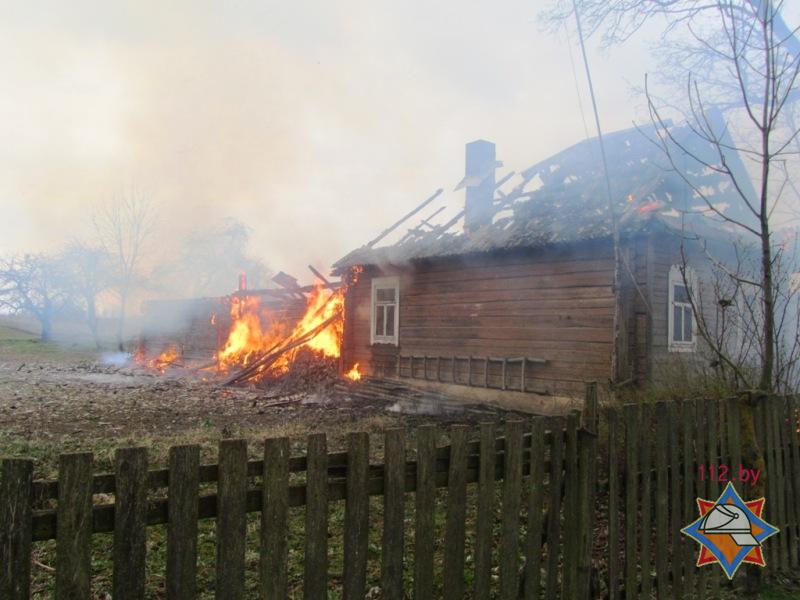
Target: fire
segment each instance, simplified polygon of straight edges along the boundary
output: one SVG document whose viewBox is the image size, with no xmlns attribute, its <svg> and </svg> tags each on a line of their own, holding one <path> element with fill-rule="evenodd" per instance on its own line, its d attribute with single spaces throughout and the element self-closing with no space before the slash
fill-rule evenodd
<svg viewBox="0 0 800 600">
<path fill-rule="evenodd" d="M 355 363 L 352 369 L 346 373 L 345 372 L 345 377 L 353 381 L 357 381 L 361 380 L 362 376 L 359 370 L 359 363 Z"/>
<path fill-rule="evenodd" d="M 651 201 L 637 207 L 637 211 L 641 214 L 646 214 L 658 209 L 661 208 L 661 204 L 656 201 Z"/>
<path fill-rule="evenodd" d="M 171 346 L 154 358 L 147 359 L 144 347 L 140 346 L 134 357 L 134 361 L 148 369 L 156 371 L 163 374 L 167 368 L 177 362 L 181 356 L 177 346 L 172 344 Z"/>
<path fill-rule="evenodd" d="M 344 300 L 342 291 L 334 292 L 319 284 L 310 293 L 303 316 L 291 330 L 285 321 L 277 319 L 267 310 L 260 306 L 259 298 L 255 296 L 234 297 L 231 302 L 231 324 L 226 341 L 216 357 L 218 368 L 224 372 L 246 367 L 258 359 L 315 331 L 328 320 L 335 319 L 332 323 L 317 333 L 308 341 L 282 356 L 268 368 L 271 372 L 287 372 L 294 354 L 300 347 L 308 347 L 326 357 L 335 358 L 340 356 L 343 323 L 341 318 Z"/>
<path fill-rule="evenodd" d="M 248 296 L 243 298 L 233 297 L 230 311 L 232 323 L 227 340 L 217 355 L 218 366 L 223 370 L 227 370 L 232 367 L 245 367 L 255 358 L 270 350 L 284 337 L 285 327 L 281 322 L 271 319 L 268 311 L 262 311 L 260 305 L 259 298 L 254 296 Z M 266 331 L 262 325 L 262 320 L 266 320 L 269 326 Z"/>
</svg>

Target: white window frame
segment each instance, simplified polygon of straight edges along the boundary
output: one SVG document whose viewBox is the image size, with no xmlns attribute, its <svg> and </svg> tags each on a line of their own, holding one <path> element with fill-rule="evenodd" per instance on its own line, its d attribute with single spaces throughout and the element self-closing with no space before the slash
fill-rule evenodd
<svg viewBox="0 0 800 600">
<path fill-rule="evenodd" d="M 370 330 L 370 338 L 371 344 L 394 344 L 396 347 L 399 343 L 399 324 L 400 302 L 400 286 L 399 277 L 393 276 L 391 277 L 381 277 L 373 278 L 371 282 L 371 307 Z M 375 328 L 376 324 L 377 294 L 377 289 L 395 289 L 394 334 L 393 336 L 376 335 Z"/>
<path fill-rule="evenodd" d="M 675 285 L 686 286 L 690 297 L 695 298 L 694 293 L 696 289 L 696 278 L 693 271 L 690 267 L 686 267 L 686 275 L 685 282 L 679 265 L 672 265 L 669 272 L 668 283 L 668 311 L 667 318 L 668 348 L 670 352 L 695 352 L 697 347 L 697 320 L 690 303 L 681 302 L 677 303 L 685 310 L 687 309 L 692 312 L 692 340 L 689 342 L 674 339 L 674 308 L 676 304 L 674 296 L 674 289 Z"/>
</svg>

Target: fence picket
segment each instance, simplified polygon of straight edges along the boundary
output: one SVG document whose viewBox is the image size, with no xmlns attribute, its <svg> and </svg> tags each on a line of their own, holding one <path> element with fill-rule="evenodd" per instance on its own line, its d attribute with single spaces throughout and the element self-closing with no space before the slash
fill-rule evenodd
<svg viewBox="0 0 800 600">
<path fill-rule="evenodd" d="M 707 440 L 706 465 L 715 465 L 715 478 L 709 477 L 707 489 L 708 493 L 708 499 L 715 501 L 719 496 L 720 492 L 720 488 L 718 480 L 721 460 L 720 460 L 718 428 L 719 423 L 717 407 L 717 402 L 712 399 L 703 403 L 706 409 L 706 420 Z M 711 593 L 712 597 L 719 597 L 720 591 L 720 582 L 723 575 L 717 571 L 710 571 L 709 575 L 711 587 Z"/>
<path fill-rule="evenodd" d="M 550 600 L 557 597 L 558 589 L 561 506 L 561 492 L 563 472 L 564 436 L 559 422 L 558 426 L 552 430 L 552 442 L 550 460 L 550 495 L 548 507 L 547 524 L 548 563 L 545 593 L 545 599 Z"/>
<path fill-rule="evenodd" d="M 678 600 L 683 597 L 683 587 L 682 568 L 684 563 L 680 530 L 684 525 L 681 519 L 682 514 L 679 434 L 678 433 L 680 421 L 677 404 L 671 401 L 668 405 L 668 418 L 670 425 L 668 434 L 670 490 L 669 496 L 670 518 L 670 536 L 672 559 L 669 565 L 672 577 L 672 596 L 674 600 Z"/>
<path fill-rule="evenodd" d="M 779 423 L 782 443 L 783 459 L 783 466 L 784 502 L 786 510 L 785 534 L 788 540 L 788 555 L 789 567 L 796 571 L 798 564 L 798 543 L 796 525 L 797 520 L 796 515 L 797 506 L 795 501 L 796 497 L 791 475 L 793 471 L 791 444 L 792 429 L 791 407 L 788 401 L 782 403 Z"/>
<path fill-rule="evenodd" d="M 779 529 L 785 531 L 787 523 L 787 510 L 785 494 L 783 437 L 781 423 L 783 416 L 783 406 L 782 399 L 777 397 L 769 397 L 770 409 L 770 425 L 773 431 L 776 486 L 778 517 Z M 789 549 L 788 545 L 789 537 L 786 531 L 784 535 L 777 536 L 777 540 L 779 559 L 779 567 L 784 572 L 788 572 L 789 566 Z"/>
<path fill-rule="evenodd" d="M 145 596 L 145 567 L 147 511 L 147 473 L 148 461 L 146 448 L 116 449 L 115 458 L 115 513 L 113 559 L 113 598 L 121 600 L 142 600 Z"/>
<path fill-rule="evenodd" d="M 501 534 L 500 545 L 500 599 L 513 600 L 518 597 L 518 578 L 519 534 L 522 478 L 523 428 L 523 422 L 519 420 L 510 420 L 506 422 L 505 431 L 504 476 Z"/>
<path fill-rule="evenodd" d="M 363 600 L 366 590 L 367 559 L 369 519 L 368 475 L 369 469 L 369 435 L 363 432 L 348 433 L 348 455 L 346 488 L 344 553 L 343 600 Z"/>
<path fill-rule="evenodd" d="M 405 430 L 397 428 L 387 431 L 385 435 L 384 452 L 384 524 L 381 573 L 382 581 L 382 597 L 388 600 L 402 600 L 404 595 L 403 580 L 404 520 L 405 504 Z"/>
<path fill-rule="evenodd" d="M 74 453 L 59 456 L 59 474 L 57 518 L 56 567 L 56 600 L 88 600 L 90 596 L 90 550 L 92 526 L 92 473 L 93 455 L 89 453 Z"/>
<path fill-rule="evenodd" d="M 636 516 L 638 509 L 637 491 L 639 488 L 637 475 L 639 458 L 638 443 L 640 415 L 640 410 L 638 406 L 630 404 L 624 407 L 626 447 L 626 472 L 625 491 L 626 495 L 625 508 L 625 599 L 638 597 L 637 568 L 637 521 Z"/>
<path fill-rule="evenodd" d="M 490 596 L 492 539 L 494 521 L 495 471 L 495 428 L 493 423 L 481 423 L 480 427 L 479 474 L 477 510 L 477 525 L 475 545 L 474 598 L 481 600 L 488 600 Z M 531 478 L 533 473 L 535 458 L 532 446 L 531 453 Z M 529 555 L 527 561 L 532 560 Z"/>
<path fill-rule="evenodd" d="M 766 466 L 768 496 L 765 508 L 767 520 L 772 523 L 779 523 L 778 504 L 776 500 L 777 493 L 777 476 L 775 470 L 776 465 L 774 431 L 771 425 L 771 407 L 768 396 L 758 400 L 758 428 L 762 433 L 763 443 L 762 447 Z M 767 569 L 772 572 L 777 572 L 779 564 L 779 546 L 775 538 L 780 536 L 773 537 L 765 543 L 768 560 Z"/>
<path fill-rule="evenodd" d="M 169 474 L 168 501 L 169 519 L 167 535 L 166 586 L 167 600 L 193 600 L 196 596 L 197 538 L 198 523 L 199 465 L 199 446 L 194 445 L 171 447 L 169 455 Z"/>
<path fill-rule="evenodd" d="M 696 411 L 694 401 L 683 401 L 681 409 L 682 433 L 683 486 L 683 496 L 681 516 L 682 523 L 687 524 L 697 518 L 696 500 L 695 491 L 696 487 L 695 452 L 693 447 L 695 428 L 695 417 Z M 695 548 L 687 537 L 680 534 L 678 543 L 682 544 L 684 559 L 683 565 L 684 569 L 684 590 L 687 596 L 692 596 L 695 586 L 696 562 Z"/>
<path fill-rule="evenodd" d="M 566 447 L 564 471 L 564 477 L 565 481 L 563 510 L 564 514 L 564 523 L 562 593 L 562 598 L 572 598 L 576 595 L 578 560 L 579 538 L 577 525 L 578 521 L 578 441 L 577 432 L 578 416 L 574 412 L 567 416 L 566 435 Z"/>
<path fill-rule="evenodd" d="M 651 538 L 652 534 L 651 507 L 652 481 L 651 472 L 652 458 L 652 406 L 645 403 L 642 407 L 640 437 L 641 509 L 640 549 L 641 579 L 641 596 L 646 599 L 650 598 L 652 586 L 652 575 Z"/>
<path fill-rule="evenodd" d="M 610 409 L 606 412 L 607 420 L 609 453 L 608 458 L 608 484 L 609 488 L 608 497 L 608 580 L 609 600 L 617 600 L 619 596 L 619 468 L 619 461 L 616 451 L 610 451 L 618 448 L 618 412 L 614 409 Z"/>
<path fill-rule="evenodd" d="M 530 469 L 530 489 L 528 509 L 528 528 L 526 542 L 524 582 L 524 600 L 535 600 L 539 598 L 541 589 L 542 536 L 543 518 L 544 474 L 544 424 L 542 419 L 537 418 L 532 421 L 531 426 Z M 480 596 L 476 595 L 479 600 L 488 599 L 488 595 Z"/>
<path fill-rule="evenodd" d="M 695 447 L 697 467 L 701 464 L 705 465 L 705 478 L 701 480 L 698 471 L 693 472 L 693 477 L 697 477 L 697 496 L 705 499 L 709 498 L 708 456 L 707 449 L 707 412 L 705 406 L 705 401 L 699 400 L 694 404 L 695 412 Z M 706 597 L 706 590 L 708 582 L 709 572 L 706 568 L 698 571 L 696 579 L 696 592 L 698 597 Z M 692 519 L 697 518 L 695 514 Z"/>
<path fill-rule="evenodd" d="M 656 482 L 655 507 L 656 523 L 656 536 L 655 557 L 657 582 L 657 596 L 659 600 L 666 600 L 669 586 L 668 573 L 668 499 L 669 495 L 668 482 L 668 432 L 669 426 L 667 405 L 663 402 L 659 402 L 655 408 L 656 448 L 655 454 Z"/>
<path fill-rule="evenodd" d="M 32 541 L 31 514 L 33 461 L 28 459 L 2 459 L 0 463 L 0 598 L 6 598 L 10 600 L 28 600 L 30 593 L 31 544 Z"/>
<path fill-rule="evenodd" d="M 792 563 L 794 569 L 800 568 L 800 554 L 798 546 L 800 546 L 800 507 L 797 503 L 800 498 L 800 444 L 798 440 L 798 423 L 797 402 L 796 398 L 788 398 L 787 436 L 789 440 L 789 446 L 788 450 L 791 464 L 790 479 L 787 485 L 791 491 L 792 497 L 791 505 L 794 511 L 792 524 L 794 533 Z"/>
<path fill-rule="evenodd" d="M 424 425 L 417 429 L 417 460 L 415 504 L 415 537 L 414 596 L 415 600 L 432 600 L 434 592 L 434 559 L 436 484 L 435 478 L 436 468 L 436 426 Z"/>
<path fill-rule="evenodd" d="M 217 553 L 215 595 L 218 600 L 238 600 L 244 597 L 246 521 L 247 471 L 247 442 L 242 439 L 225 439 L 220 441 L 219 449 L 218 512 L 217 521 Z"/>
<path fill-rule="evenodd" d="M 450 431 L 450 452 L 448 478 L 448 495 L 444 545 L 445 549 L 443 571 L 443 599 L 448 600 L 462 600 L 464 596 L 465 527 L 466 511 L 466 439 L 467 427 L 462 425 L 454 425 Z"/>
<path fill-rule="evenodd" d="M 287 595 L 288 525 L 289 483 L 289 463 L 290 447 L 288 438 L 272 438 L 265 441 L 264 456 L 264 475 L 261 532 L 261 549 L 260 576 L 261 598 L 265 600 L 285 600 Z"/>
<path fill-rule="evenodd" d="M 304 599 L 309 600 L 327 599 L 328 583 L 328 470 L 327 441 L 325 433 L 308 435 L 307 445 L 305 536 L 304 571 Z"/>
</svg>

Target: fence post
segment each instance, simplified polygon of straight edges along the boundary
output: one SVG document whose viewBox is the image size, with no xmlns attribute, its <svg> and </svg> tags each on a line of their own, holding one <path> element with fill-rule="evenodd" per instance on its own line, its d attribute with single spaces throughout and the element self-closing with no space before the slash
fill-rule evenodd
<svg viewBox="0 0 800 600">
<path fill-rule="evenodd" d="M 434 596 L 434 562 L 436 486 L 436 427 L 432 425 L 421 425 L 417 432 L 416 482 L 415 504 L 414 600 L 431 600 Z"/>
<path fill-rule="evenodd" d="M 264 474 L 261 530 L 260 597 L 265 600 L 284 600 L 287 596 L 288 527 L 287 523 L 289 492 L 289 463 L 290 447 L 288 438 L 270 438 L 265 440 L 264 449 Z"/>
<path fill-rule="evenodd" d="M 343 590 L 342 599 L 347 600 L 363 600 L 366 590 L 369 514 L 368 480 L 369 472 L 369 438 L 367 433 L 356 432 L 348 434 L 348 445 L 346 487 L 344 557 Z"/>
<path fill-rule="evenodd" d="M 464 596 L 465 535 L 466 505 L 466 472 L 467 466 L 466 439 L 467 427 L 463 425 L 454 425 L 450 430 L 450 450 L 448 476 L 448 492 L 445 532 L 445 550 L 443 569 L 443 599 L 448 600 L 461 600 Z"/>
<path fill-rule="evenodd" d="M 402 600 L 404 595 L 403 580 L 404 520 L 405 504 L 405 430 L 397 428 L 387 431 L 385 435 L 384 470 L 384 524 L 381 575 L 383 597 L 387 600 Z"/>
<path fill-rule="evenodd" d="M 495 472 L 495 459 L 496 458 L 494 423 L 481 423 L 480 428 L 479 473 L 477 517 L 477 528 L 475 546 L 474 597 L 479 600 L 487 600 L 490 596 L 492 539 L 494 520 Z M 531 477 L 533 477 L 534 456 L 532 442 L 531 455 Z"/>
<path fill-rule="evenodd" d="M 327 598 L 328 584 L 328 533 L 329 529 L 328 516 L 328 468 L 327 439 L 325 433 L 316 433 L 307 437 L 306 499 L 305 534 L 304 576 L 304 599 L 309 600 L 316 600 Z"/>
<path fill-rule="evenodd" d="M 582 428 L 579 434 L 579 476 L 578 495 L 579 517 L 578 521 L 579 543 L 577 590 L 580 598 L 588 599 L 592 590 L 592 547 L 595 507 L 594 499 L 596 494 L 598 465 L 597 440 L 599 420 L 598 393 L 596 382 L 589 382 L 586 387 L 584 410 L 582 414 Z M 609 457 L 614 449 L 609 448 Z"/>
<path fill-rule="evenodd" d="M 543 510 L 544 486 L 544 464 L 545 434 L 543 418 L 535 418 L 531 424 L 530 473 L 529 484 L 530 490 L 528 510 L 528 528 L 526 546 L 526 557 L 524 579 L 524 600 L 537 600 L 540 596 L 542 548 Z M 481 595 L 476 594 L 476 598 L 480 600 L 488 599 L 489 594 Z M 488 581 L 486 588 L 488 590 Z"/>
<path fill-rule="evenodd" d="M 117 449 L 115 455 L 115 498 L 113 598 L 117 600 L 137 599 L 143 600 L 145 596 L 145 568 L 146 546 L 147 504 L 147 473 L 148 461 L 146 448 L 133 448 Z"/>
<path fill-rule="evenodd" d="M 90 596 L 90 550 L 92 527 L 92 515 L 93 455 L 89 453 L 78 453 L 74 454 L 61 454 L 59 462 L 56 557 L 56 600 L 88 600 Z"/>
<path fill-rule="evenodd" d="M 247 475 L 247 442 L 243 439 L 222 439 L 219 446 L 218 489 L 217 506 L 218 512 L 216 522 L 217 528 L 216 599 L 235 600 L 244 598 Z"/>
<path fill-rule="evenodd" d="M 33 461 L 29 459 L 3 459 L 0 463 L 0 597 L 12 600 L 28 600 L 30 593 L 30 578 L 32 525 L 31 518 L 31 492 Z"/>
<path fill-rule="evenodd" d="M 506 600 L 515 600 L 519 593 L 519 582 L 518 577 L 519 569 L 518 558 L 520 554 L 519 547 L 519 534 L 522 482 L 523 442 L 523 421 L 510 420 L 506 422 L 505 431 L 504 473 L 500 553 L 500 598 Z"/>
<path fill-rule="evenodd" d="M 197 541 L 198 522 L 199 468 L 199 446 L 193 445 L 170 447 L 169 461 L 168 513 L 169 517 L 167 537 L 166 584 L 167 600 L 193 600 L 196 596 Z"/>
</svg>

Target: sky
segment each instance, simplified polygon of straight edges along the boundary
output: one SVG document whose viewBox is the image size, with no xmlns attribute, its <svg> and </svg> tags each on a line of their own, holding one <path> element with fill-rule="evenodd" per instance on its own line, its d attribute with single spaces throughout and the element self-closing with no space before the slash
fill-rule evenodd
<svg viewBox="0 0 800 600">
<path fill-rule="evenodd" d="M 3 1 L 0 41 L 0 253 L 52 251 L 72 239 L 92 236 L 92 212 L 130 187 L 146 191 L 160 215 L 156 254 L 169 253 L 186 233 L 234 217 L 252 228 L 251 252 L 275 270 L 283 270 L 309 281 L 308 263 L 324 269 L 352 249 L 365 243 L 440 187 L 451 191 L 464 175 L 464 144 L 480 137 L 493 141 L 506 168 L 518 171 L 586 137 L 584 118 L 594 136 L 591 113 L 582 114 L 569 54 L 574 58 L 584 110 L 590 110 L 576 39 L 544 32 L 537 18 L 542 2 L 453 0 L 432 3 L 373 0 L 214 1 Z M 631 92 L 650 67 L 645 32 L 621 47 L 602 52 L 591 39 L 589 51 L 603 127 L 610 131 L 629 127 L 641 114 L 642 99 Z"/>
</svg>

